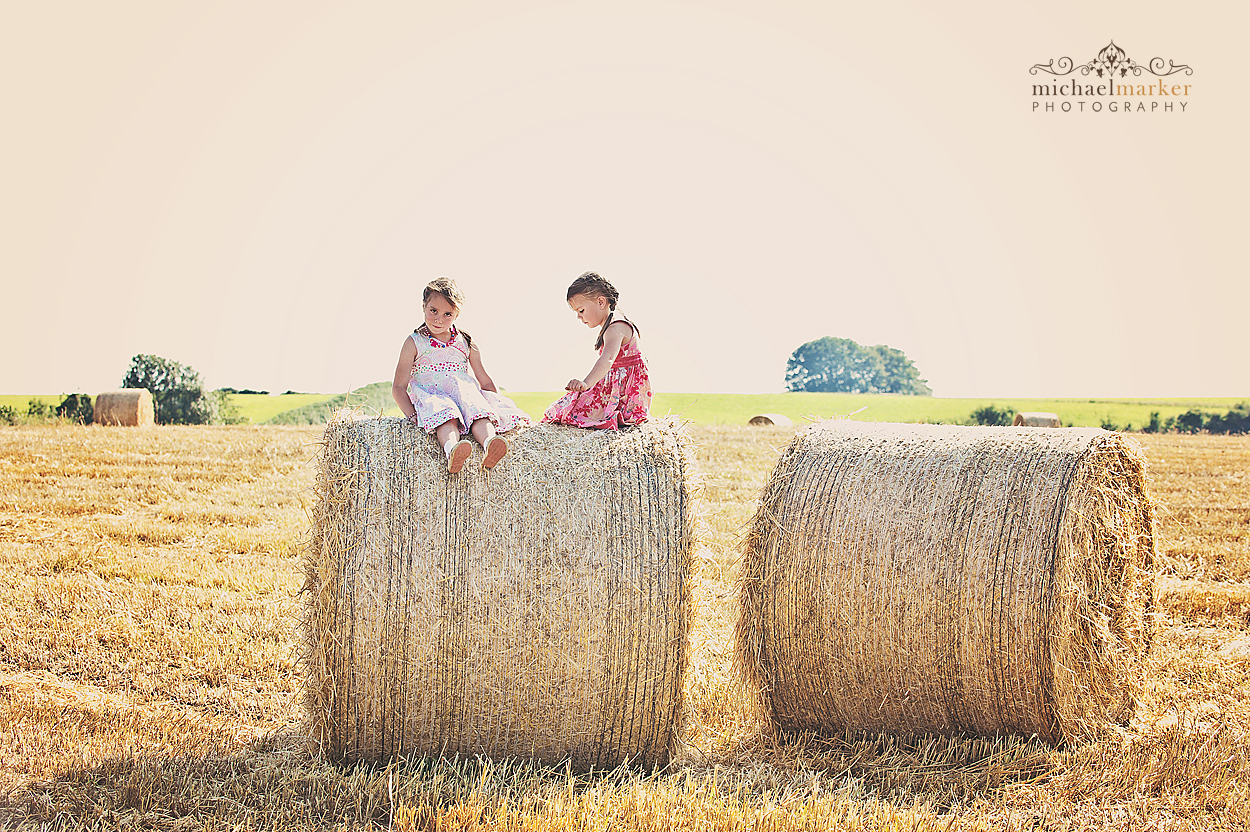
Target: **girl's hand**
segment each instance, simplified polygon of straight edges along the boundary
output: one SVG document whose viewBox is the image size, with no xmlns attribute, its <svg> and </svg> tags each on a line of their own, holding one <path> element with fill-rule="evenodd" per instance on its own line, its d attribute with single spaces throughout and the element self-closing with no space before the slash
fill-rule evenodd
<svg viewBox="0 0 1250 832">
<path fill-rule="evenodd" d="M 418 425 L 418 416 L 416 412 L 415 412 L 406 416 L 406 420 L 410 423 L 414 425 Z"/>
<path fill-rule="evenodd" d="M 568 392 L 581 392 L 588 389 L 586 384 L 579 379 L 574 379 L 569 381 L 565 388 Z"/>
</svg>

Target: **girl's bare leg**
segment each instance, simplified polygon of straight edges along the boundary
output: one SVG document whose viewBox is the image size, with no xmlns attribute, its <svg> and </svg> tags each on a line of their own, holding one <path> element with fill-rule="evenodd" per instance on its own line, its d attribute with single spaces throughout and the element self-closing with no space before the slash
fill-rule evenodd
<svg viewBox="0 0 1250 832">
<path fill-rule="evenodd" d="M 474 421 L 471 427 L 471 432 L 483 447 L 485 452 L 482 467 L 488 469 L 493 468 L 506 454 L 508 450 L 508 444 L 503 438 L 497 435 L 493 423 L 487 418 L 481 418 Z"/>
<path fill-rule="evenodd" d="M 453 419 L 438 426 L 435 430 L 435 435 L 448 457 L 448 469 L 450 473 L 459 473 L 472 451 L 471 444 L 466 440 L 457 441 L 460 435 L 459 421 Z"/>
<path fill-rule="evenodd" d="M 438 426 L 434 432 L 441 448 L 446 448 L 448 442 L 454 438 L 458 438 L 460 434 L 458 421 L 453 419 L 446 422 Z"/>
<path fill-rule="evenodd" d="M 491 440 L 496 434 L 495 428 L 490 419 L 484 417 L 475 420 L 472 424 L 471 429 L 472 434 L 485 449 Z"/>
</svg>

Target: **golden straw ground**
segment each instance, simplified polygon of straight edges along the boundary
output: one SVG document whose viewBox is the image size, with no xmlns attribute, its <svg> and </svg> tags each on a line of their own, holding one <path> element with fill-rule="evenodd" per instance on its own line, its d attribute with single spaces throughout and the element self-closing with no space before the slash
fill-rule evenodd
<svg viewBox="0 0 1250 832">
<path fill-rule="evenodd" d="M 314 737 L 335 758 L 355 760 L 421 754 L 532 758 L 602 769 L 630 761 L 653 767 L 670 760 L 680 727 L 688 635 L 693 509 L 680 431 L 660 421 L 618 433 L 541 425 L 509 434 L 510 452 L 498 466 L 486 472 L 478 448 L 462 472 L 449 476 L 444 455 L 430 437 L 400 419 L 339 419 L 328 425 L 323 442 L 313 529 L 306 562 L 308 592 L 304 628 L 309 709 Z"/>
<path fill-rule="evenodd" d="M 727 671 L 732 651 L 737 538 L 793 429 L 699 424 L 689 432 L 702 487 L 695 499 L 707 528 L 694 557 L 685 743 L 668 770 L 655 775 L 632 769 L 587 777 L 527 764 L 407 759 L 386 765 L 335 765 L 304 744 L 295 636 L 302 578 L 300 549 L 312 500 L 321 427 L 0 428 L 0 630 L 9 635 L 0 644 L 0 828 L 196 830 L 418 829 L 585 830 L 767 829 L 958 830 L 1218 830 L 1250 828 L 1250 660 L 1229 650 L 1250 631 L 1242 605 L 1250 574 L 1250 437 L 1144 436 L 1152 495 L 1158 499 L 1157 546 L 1166 576 L 1138 714 L 1127 726 L 1079 748 L 1056 748 L 1023 738 L 839 736 L 775 744 L 762 731 Z"/>
</svg>

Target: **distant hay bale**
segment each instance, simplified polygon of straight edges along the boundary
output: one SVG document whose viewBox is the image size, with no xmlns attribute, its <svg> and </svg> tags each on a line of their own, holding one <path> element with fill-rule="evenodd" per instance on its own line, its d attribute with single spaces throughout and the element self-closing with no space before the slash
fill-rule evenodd
<svg viewBox="0 0 1250 832">
<path fill-rule="evenodd" d="M 1057 414 L 1046 412 L 1020 412 L 1015 415 L 1012 426 L 1042 427 L 1048 427 L 1057 428 L 1062 426 L 1059 418 Z"/>
<path fill-rule="evenodd" d="M 409 755 L 482 755 L 495 758 L 521 757 L 597 770 L 627 762 L 663 766 L 673 753 L 681 720 L 689 622 L 693 511 L 683 439 L 677 427 L 657 422 L 622 431 L 595 431 L 543 424 L 508 435 L 511 451 L 493 471 L 482 471 L 479 447 L 459 475 L 447 475 L 445 455 L 428 435 L 401 420 L 339 418 L 328 424 L 322 442 L 310 541 L 305 553 L 306 591 L 302 627 L 307 709 L 312 735 L 329 757 L 354 761 Z"/>
<path fill-rule="evenodd" d="M 102 392 L 96 397 L 92 418 L 93 424 L 131 426 L 155 425 L 155 410 L 152 394 L 145 388 L 128 388 L 119 390 Z"/>
<path fill-rule="evenodd" d="M 755 426 L 781 426 L 785 427 L 792 426 L 792 420 L 783 415 L 772 413 L 767 413 L 754 416 L 750 418 L 749 424 Z"/>
<path fill-rule="evenodd" d="M 1142 685 L 1155 593 L 1151 503 L 1145 492 L 1143 459 L 1133 443 L 1099 428 L 1055 431 L 829 421 L 800 430 L 780 458 L 763 493 L 744 548 L 737 629 L 737 668 L 757 692 L 765 715 L 782 731 L 1037 735 L 1050 742 L 1078 738 L 1129 719 Z"/>
</svg>

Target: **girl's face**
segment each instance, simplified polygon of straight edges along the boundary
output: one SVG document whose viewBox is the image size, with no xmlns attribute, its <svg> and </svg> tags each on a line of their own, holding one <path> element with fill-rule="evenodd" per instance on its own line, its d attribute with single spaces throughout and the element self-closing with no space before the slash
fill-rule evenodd
<svg viewBox="0 0 1250 832">
<path fill-rule="evenodd" d="M 601 327 L 611 311 L 607 297 L 602 296 L 592 297 L 581 294 L 576 294 L 568 300 L 569 307 L 576 313 L 579 320 L 590 328 Z"/>
<path fill-rule="evenodd" d="M 433 335 L 440 336 L 448 333 L 458 317 L 460 311 L 453 305 L 440 293 L 432 292 L 424 305 L 425 324 Z"/>
</svg>

